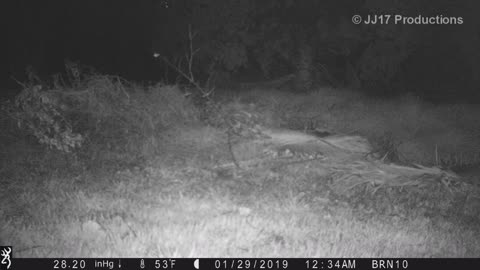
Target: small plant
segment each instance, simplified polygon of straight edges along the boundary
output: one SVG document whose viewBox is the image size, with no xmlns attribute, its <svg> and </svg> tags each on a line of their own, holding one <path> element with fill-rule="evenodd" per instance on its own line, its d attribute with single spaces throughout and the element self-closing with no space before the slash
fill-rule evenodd
<svg viewBox="0 0 480 270">
<path fill-rule="evenodd" d="M 57 97 L 49 91 L 42 91 L 42 85 L 35 85 L 33 86 L 26 86 L 20 94 L 16 98 L 14 103 L 7 112 L 9 116 L 15 119 L 19 128 L 24 128 L 37 139 L 40 143 L 49 147 L 54 148 L 63 152 L 70 152 L 75 148 L 81 146 L 85 138 L 80 134 L 76 133 L 72 130 L 72 126 L 68 120 L 64 118 L 63 108 Z"/>
<path fill-rule="evenodd" d="M 91 76 L 94 72 L 71 61 L 65 59 L 65 64 L 67 79 L 66 83 L 60 74 L 53 75 L 53 89 L 46 89 L 46 84 L 37 76 L 32 67 L 27 67 L 26 73 L 28 80 L 26 83 L 18 82 L 24 89 L 17 95 L 13 104 L 9 104 L 4 107 L 4 111 L 16 122 L 18 127 L 26 131 L 37 139 L 39 143 L 66 153 L 70 153 L 74 149 L 82 146 L 85 138 L 82 134 L 73 131 L 72 118 L 67 116 L 67 111 L 71 109 L 63 96 L 68 95 L 67 89 L 72 88 L 76 89 L 81 88 L 81 83 L 87 76 Z"/>
<path fill-rule="evenodd" d="M 401 161 L 400 154 L 399 150 L 398 149 L 401 143 L 401 142 L 396 141 L 396 140 L 390 132 L 387 132 L 383 134 L 383 136 L 379 139 L 378 144 L 377 153 L 381 156 L 381 160 L 384 161 L 390 162 L 394 162 L 396 163 Z"/>
</svg>

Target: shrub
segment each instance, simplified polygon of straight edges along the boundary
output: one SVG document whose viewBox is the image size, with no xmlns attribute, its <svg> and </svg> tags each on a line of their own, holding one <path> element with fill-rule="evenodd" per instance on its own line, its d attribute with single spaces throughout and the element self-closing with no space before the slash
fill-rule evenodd
<svg viewBox="0 0 480 270">
<path fill-rule="evenodd" d="M 10 114 L 17 122 L 19 128 L 25 128 L 30 133 L 42 144 L 52 148 L 65 152 L 70 152 L 75 148 L 81 146 L 84 140 L 82 135 L 73 131 L 70 119 L 65 118 L 64 108 L 61 104 L 59 99 L 51 92 L 47 91 L 42 91 L 42 86 L 37 85 L 26 87 L 15 99 L 14 106 L 9 109 Z"/>
<path fill-rule="evenodd" d="M 39 143 L 62 152 L 70 154 L 83 160 L 90 165 L 109 163 L 131 163 L 161 152 L 159 139 L 163 139 L 162 132 L 180 125 L 184 125 L 197 121 L 199 112 L 193 104 L 178 87 L 159 84 L 147 87 L 129 83 L 117 76 L 91 75 L 82 77 L 76 76 L 75 82 L 70 84 L 59 84 L 58 79 L 52 88 L 38 85 L 24 86 L 23 90 L 16 98 L 14 102 L 5 107 L 8 115 L 17 122 L 19 128 L 28 134 L 33 135 Z"/>
</svg>

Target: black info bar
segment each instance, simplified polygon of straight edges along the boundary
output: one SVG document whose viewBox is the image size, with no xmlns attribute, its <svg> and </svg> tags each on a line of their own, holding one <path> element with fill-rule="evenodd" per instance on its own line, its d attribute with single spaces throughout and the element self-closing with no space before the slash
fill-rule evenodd
<svg viewBox="0 0 480 270">
<path fill-rule="evenodd" d="M 165 269 L 193 270 L 204 269 L 212 270 L 245 269 L 293 269 L 297 270 L 306 269 L 423 269 L 480 269 L 480 258 L 459 259 L 453 258 L 424 259 L 414 258 L 308 258 L 301 259 L 297 258 L 205 258 L 192 259 L 174 258 L 48 258 L 9 258 L 9 260 L 1 260 L 0 269 L 31 270 L 77 269 L 96 270 L 109 269 L 142 270 Z"/>
</svg>

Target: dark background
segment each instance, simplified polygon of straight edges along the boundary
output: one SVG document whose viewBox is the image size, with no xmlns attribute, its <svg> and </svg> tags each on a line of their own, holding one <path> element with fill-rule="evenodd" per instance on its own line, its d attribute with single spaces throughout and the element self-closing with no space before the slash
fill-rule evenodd
<svg viewBox="0 0 480 270">
<path fill-rule="evenodd" d="M 260 74 L 262 78 L 275 78 L 291 73 L 300 74 L 305 85 L 322 84 L 360 89 L 373 95 L 392 96 L 408 92 L 436 102 L 479 102 L 480 40 L 478 12 L 480 5 L 477 1 L 400 1 L 366 0 L 362 1 L 274 0 L 169 0 L 148 0 L 134 1 L 112 0 L 50 0 L 46 1 L 8 0 L 1 3 L 2 33 L 1 82 L 2 96 L 7 96 L 19 87 L 13 78 L 24 81 L 26 67 L 30 65 L 42 79 L 48 81 L 52 74 L 65 72 L 65 59 L 93 67 L 100 73 L 118 74 L 129 80 L 141 81 L 164 80 L 175 81 L 175 74 L 167 71 L 164 64 L 151 56 L 155 51 L 184 67 L 185 62 L 179 62 L 188 50 L 188 24 L 196 34 L 192 45 L 200 50 L 195 56 L 194 70 L 199 81 L 204 82 L 210 77 L 233 79 L 240 74 Z M 425 16 L 462 17 L 463 25 L 396 25 L 392 22 L 381 25 L 352 24 L 351 17 L 356 14 L 362 15 L 401 14 L 414 17 L 420 15 Z"/>
</svg>

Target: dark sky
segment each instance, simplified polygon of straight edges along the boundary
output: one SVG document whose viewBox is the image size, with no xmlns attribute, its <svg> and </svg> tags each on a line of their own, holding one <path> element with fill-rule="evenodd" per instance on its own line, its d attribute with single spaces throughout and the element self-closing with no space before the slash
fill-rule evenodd
<svg viewBox="0 0 480 270">
<path fill-rule="evenodd" d="M 148 61 L 150 54 L 152 27 L 152 1 L 90 0 L 73 1 L 69 0 L 53 0 L 43 1 L 21 0 L 3 1 L 2 14 L 4 31 L 3 38 L 6 48 L 3 52 L 3 68 L 7 73 L 16 74 L 24 70 L 26 65 L 31 64 L 37 68 L 37 72 L 44 74 L 61 71 L 65 58 L 76 61 L 80 60 L 82 64 L 91 65 L 104 72 L 121 72 L 131 76 L 142 74 L 142 69 L 148 70 Z M 4 79 L 6 74 L 2 71 Z"/>
</svg>

